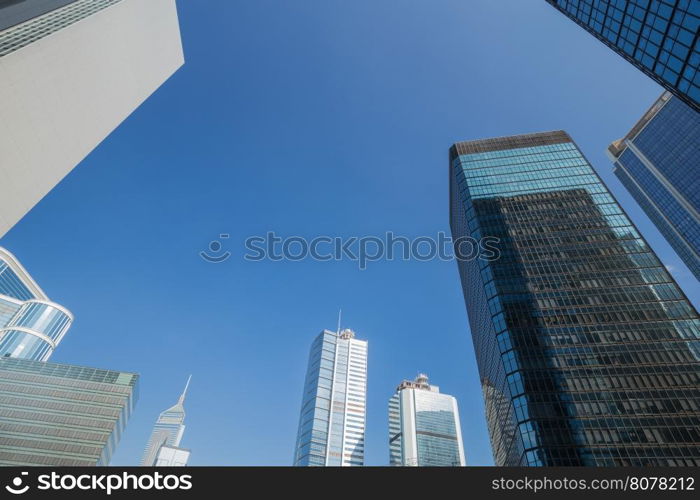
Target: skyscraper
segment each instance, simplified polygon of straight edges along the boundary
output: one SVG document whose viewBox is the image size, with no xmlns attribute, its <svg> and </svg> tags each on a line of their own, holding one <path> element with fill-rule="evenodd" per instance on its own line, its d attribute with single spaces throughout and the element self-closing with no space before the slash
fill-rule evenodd
<svg viewBox="0 0 700 500">
<path fill-rule="evenodd" d="M 14 256 L 0 247 L 0 465 L 15 466 L 92 466 L 108 464 L 138 398 L 138 374 L 46 362 L 71 326 L 74 317 L 67 309 L 51 301 Z"/>
<path fill-rule="evenodd" d="M 669 93 L 664 93 L 624 138 L 611 144 L 608 149 L 608 153 L 615 166 L 614 172 L 692 272 L 700 281 L 700 115 Z"/>
<path fill-rule="evenodd" d="M 4 248 L 0 248 L 0 357 L 7 357 L 47 361 L 70 327 L 73 320 L 72 314 L 65 308 L 51 301 L 14 256 Z"/>
<path fill-rule="evenodd" d="M 138 398 L 138 374 L 12 358 L 1 357 L 0 365 L 0 466 L 103 466 L 108 465 Z"/>
<path fill-rule="evenodd" d="M 440 393 L 439 387 L 428 384 L 428 376 L 421 374 L 413 381 L 404 380 L 398 387 L 395 394 L 389 399 L 389 433 L 390 465 L 397 466 L 466 466 L 457 401 L 453 396 Z"/>
<path fill-rule="evenodd" d="M 700 465 L 700 317 L 608 190 L 568 134 L 560 131 L 457 143 L 450 149 L 450 222 L 454 238 L 499 237 L 497 258 L 457 260 L 487 409 L 487 418 L 496 465 L 530 466 Z"/>
<path fill-rule="evenodd" d="M 2 0 L 0 7 L 0 130 L 0 238 L 13 226 L 150 95 L 183 64 L 183 58 L 175 0 Z"/>
<path fill-rule="evenodd" d="M 186 466 L 191 451 L 179 448 L 185 429 L 184 421 L 185 417 L 184 403 L 191 378 L 187 380 L 185 388 L 175 405 L 161 413 L 157 420 L 141 461 L 141 466 Z"/>
<path fill-rule="evenodd" d="M 546 0 L 551 4 L 609 47 L 697 111 L 700 111 L 700 21 L 700 3 L 696 0 Z"/>
<path fill-rule="evenodd" d="M 367 341 L 356 339 L 353 330 L 340 330 L 336 333 L 325 329 L 312 343 L 304 387 L 294 459 L 294 466 L 364 466 L 367 368 Z"/>
</svg>

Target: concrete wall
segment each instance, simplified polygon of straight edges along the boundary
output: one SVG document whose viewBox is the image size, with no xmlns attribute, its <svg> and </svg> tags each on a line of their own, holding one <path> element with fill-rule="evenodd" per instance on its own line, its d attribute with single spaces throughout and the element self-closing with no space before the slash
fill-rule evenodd
<svg viewBox="0 0 700 500">
<path fill-rule="evenodd" d="M 149 96 L 184 63 L 175 0 L 124 0 L 0 58 L 0 238 L 12 227 Z"/>
</svg>

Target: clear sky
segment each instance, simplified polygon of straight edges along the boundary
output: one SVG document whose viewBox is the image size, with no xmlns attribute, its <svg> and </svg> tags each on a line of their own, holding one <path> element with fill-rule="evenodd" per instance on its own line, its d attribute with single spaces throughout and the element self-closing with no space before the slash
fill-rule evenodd
<svg viewBox="0 0 700 500">
<path fill-rule="evenodd" d="M 158 413 L 175 403 L 190 372 L 193 377 L 187 404 L 187 428 L 182 445 L 193 450 L 191 465 L 286 465 L 291 464 L 308 351 L 312 339 L 324 328 L 335 329 L 338 309 L 343 307 L 343 323 L 369 342 L 367 465 L 388 463 L 387 401 L 398 382 L 421 371 L 459 400 L 468 464 L 492 464 L 474 355 L 455 262 L 375 262 L 362 272 L 354 262 L 248 262 L 242 259 L 244 238 L 272 231 L 284 236 L 382 235 L 387 231 L 412 237 L 448 231 L 448 147 L 456 141 L 560 129 L 568 130 L 696 305 L 700 296 L 697 282 L 616 180 L 604 151 L 609 142 L 623 136 L 662 91 L 658 86 L 542 0 L 199 0 L 178 2 L 187 64 L 109 137 L 0 242 L 17 256 L 52 299 L 71 309 L 77 320 L 51 360 L 141 373 L 140 400 L 112 464 L 137 465 Z M 222 232 L 231 234 L 224 245 L 234 255 L 222 264 L 205 263 L 197 254 Z"/>
</svg>

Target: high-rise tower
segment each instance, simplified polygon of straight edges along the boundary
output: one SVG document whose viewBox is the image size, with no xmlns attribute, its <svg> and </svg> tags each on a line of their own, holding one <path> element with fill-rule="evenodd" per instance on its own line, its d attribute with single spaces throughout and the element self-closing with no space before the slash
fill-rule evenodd
<svg viewBox="0 0 700 500">
<path fill-rule="evenodd" d="M 324 330 L 312 343 L 304 387 L 294 459 L 294 466 L 364 466 L 367 368 L 367 341 L 356 339 L 353 330 L 334 331 Z"/>
<path fill-rule="evenodd" d="M 700 114 L 669 93 L 664 93 L 635 125 L 625 137 L 611 144 L 608 149 L 608 154 L 615 165 L 614 172 L 694 275 L 700 281 Z"/>
<path fill-rule="evenodd" d="M 428 377 L 422 373 L 413 381 L 404 380 L 397 388 L 396 393 L 389 399 L 389 432 L 390 466 L 466 466 L 457 401 L 453 396 L 440 393 L 439 387 L 428 384 Z"/>
<path fill-rule="evenodd" d="M 691 0 L 546 0 L 551 4 L 603 43 L 694 109 L 700 112 L 700 24 L 700 1 Z"/>
<path fill-rule="evenodd" d="M 184 404 L 191 377 L 189 377 L 183 392 L 174 406 L 164 411 L 159 415 L 146 448 L 140 466 L 186 466 L 189 459 L 190 451 L 179 447 L 185 428 L 184 422 L 185 418 Z"/>
<path fill-rule="evenodd" d="M 595 466 L 700 465 L 700 317 L 567 133 L 558 131 L 457 143 L 450 149 L 450 221 L 454 239 L 497 237 L 500 256 L 488 259 L 459 260 L 458 265 L 484 394 L 496 465 L 566 466 L 585 465 Z"/>
<path fill-rule="evenodd" d="M 79 467 L 108 465 L 134 408 L 138 395 L 138 375 L 133 373 L 5 357 L 1 357 L 0 363 L 0 466 L 40 466 L 49 467 L 68 466 Z"/>
</svg>

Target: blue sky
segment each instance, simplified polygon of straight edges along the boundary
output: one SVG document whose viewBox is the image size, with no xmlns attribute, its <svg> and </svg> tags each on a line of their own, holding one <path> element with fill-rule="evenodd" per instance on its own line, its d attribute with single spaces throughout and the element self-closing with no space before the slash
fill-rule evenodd
<svg viewBox="0 0 700 500">
<path fill-rule="evenodd" d="M 623 136 L 661 92 L 660 88 L 542 0 L 275 0 L 202 0 L 178 2 L 187 64 L 126 121 L 0 242 L 18 256 L 51 298 L 72 310 L 77 320 L 51 360 L 141 373 L 141 398 L 112 464 L 137 464 L 157 414 L 175 403 L 189 373 L 193 374 L 183 446 L 193 449 L 192 465 L 289 465 L 292 458 L 307 353 L 312 340 L 322 328 L 335 328 L 338 309 L 343 308 L 344 325 L 369 341 L 367 465 L 388 463 L 386 404 L 397 383 L 422 371 L 460 402 L 467 460 L 472 466 L 492 463 L 471 339 L 455 262 L 375 262 L 361 272 L 353 262 L 248 262 L 242 259 L 244 238 L 272 231 L 284 236 L 383 235 L 387 230 L 411 237 L 448 232 L 447 149 L 455 141 L 559 129 L 571 134 L 696 305 L 700 298 L 697 282 L 613 176 L 604 151 L 609 142 Z M 234 255 L 222 264 L 205 263 L 197 254 L 222 232 L 231 234 L 224 247 Z"/>
</svg>

